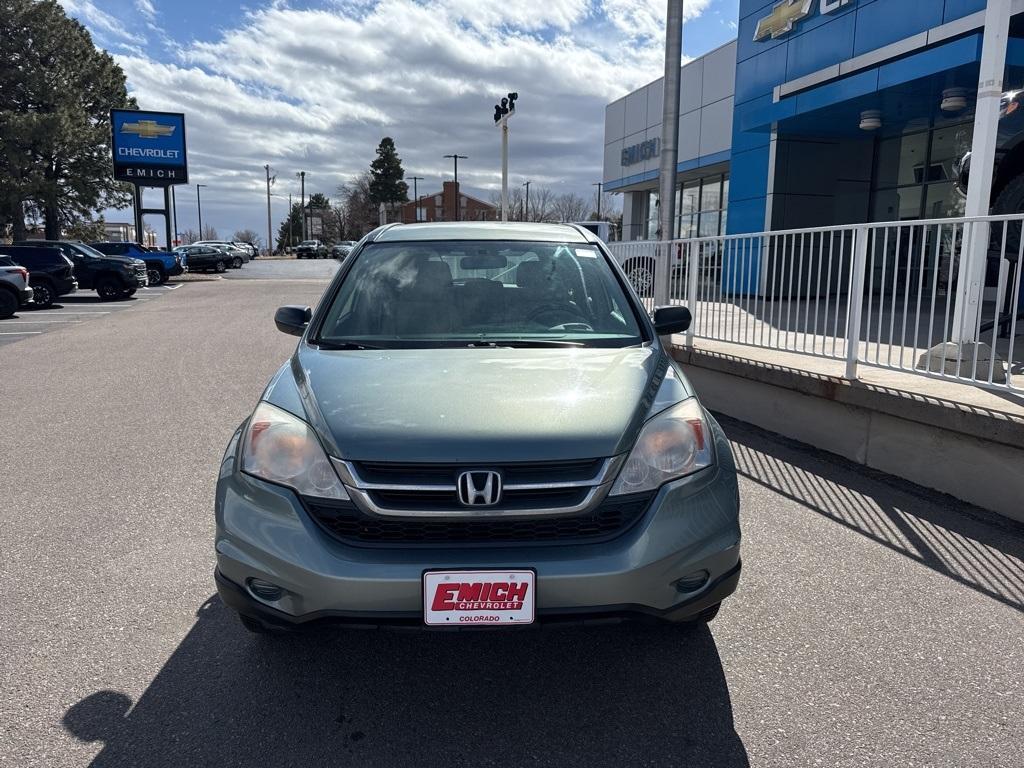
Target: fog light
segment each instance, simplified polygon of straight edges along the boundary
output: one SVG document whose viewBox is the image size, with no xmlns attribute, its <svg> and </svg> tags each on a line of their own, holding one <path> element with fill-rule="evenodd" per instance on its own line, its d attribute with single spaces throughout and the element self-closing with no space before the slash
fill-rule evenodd
<svg viewBox="0 0 1024 768">
<path fill-rule="evenodd" d="M 280 587 L 269 582 L 254 578 L 250 578 L 247 582 L 248 587 L 251 593 L 258 598 L 263 600 L 272 601 L 278 600 L 283 594 L 284 590 Z"/>
<path fill-rule="evenodd" d="M 683 593 L 689 593 L 700 589 L 706 584 L 710 576 L 709 572 L 705 570 L 701 570 L 690 574 L 676 581 L 675 586 L 678 592 Z"/>
</svg>

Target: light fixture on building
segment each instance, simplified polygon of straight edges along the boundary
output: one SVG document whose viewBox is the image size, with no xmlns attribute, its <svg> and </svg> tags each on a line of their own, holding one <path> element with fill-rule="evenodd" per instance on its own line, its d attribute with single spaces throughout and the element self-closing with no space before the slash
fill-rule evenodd
<svg viewBox="0 0 1024 768">
<path fill-rule="evenodd" d="M 866 110 L 861 113 L 859 126 L 860 130 L 871 131 L 877 130 L 882 127 L 881 110 Z"/>
<path fill-rule="evenodd" d="M 953 113 L 963 111 L 967 106 L 967 93 L 965 88 L 949 88 L 942 91 L 942 100 L 939 108 L 944 112 L 949 112 Z"/>
</svg>

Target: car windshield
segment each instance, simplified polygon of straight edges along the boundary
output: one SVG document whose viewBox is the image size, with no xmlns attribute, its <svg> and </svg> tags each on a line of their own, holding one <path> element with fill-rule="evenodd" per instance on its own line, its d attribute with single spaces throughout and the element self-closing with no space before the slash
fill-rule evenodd
<svg viewBox="0 0 1024 768">
<path fill-rule="evenodd" d="M 606 259 L 596 247 L 590 244 L 514 241 L 455 241 L 371 244 L 360 251 L 330 303 L 315 342 L 328 345 L 400 348 L 440 346 L 585 346 L 619 347 L 641 344 L 644 338 L 633 308 Z"/>
<path fill-rule="evenodd" d="M 69 245 L 82 255 L 92 258 L 104 258 L 105 254 L 90 246 L 83 243 L 74 243 Z"/>
<path fill-rule="evenodd" d="M 300 243 L 300 245 L 304 246 L 308 245 L 309 246 L 313 246 L 317 245 L 317 241 L 312 240 L 308 240 Z"/>
</svg>

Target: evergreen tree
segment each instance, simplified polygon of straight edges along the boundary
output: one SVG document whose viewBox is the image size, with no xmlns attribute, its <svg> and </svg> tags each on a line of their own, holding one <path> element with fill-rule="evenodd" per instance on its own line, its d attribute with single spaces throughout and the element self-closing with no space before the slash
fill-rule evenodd
<svg viewBox="0 0 1024 768">
<path fill-rule="evenodd" d="M 280 224 L 277 239 L 277 249 L 283 252 L 285 247 L 297 245 L 302 239 L 302 209 L 301 202 L 295 201 L 292 205 L 290 213 Z"/>
<path fill-rule="evenodd" d="M 97 49 L 85 27 L 69 17 L 55 0 L 0 0 L 0 40 L 11 42 L 0 57 L 0 215 L 11 221 L 16 237 L 24 231 L 25 204 L 41 212 L 47 238 L 58 238 L 62 227 L 87 218 L 106 207 L 124 207 L 130 201 L 124 186 L 113 181 L 111 162 L 109 109 L 137 107 L 127 93 L 125 74 L 108 53 Z"/>
<path fill-rule="evenodd" d="M 380 142 L 376 150 L 377 158 L 371 163 L 370 178 L 370 198 L 373 205 L 401 203 L 408 201 L 408 186 L 404 180 L 404 172 L 393 139 L 385 136 Z"/>
</svg>

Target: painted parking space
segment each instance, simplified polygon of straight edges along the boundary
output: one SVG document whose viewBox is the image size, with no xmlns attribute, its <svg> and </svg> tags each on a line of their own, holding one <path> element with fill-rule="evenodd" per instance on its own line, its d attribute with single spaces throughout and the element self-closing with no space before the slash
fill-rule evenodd
<svg viewBox="0 0 1024 768">
<path fill-rule="evenodd" d="M 48 309 L 22 308 L 12 317 L 0 321 L 0 346 L 31 338 L 43 336 L 52 331 L 90 321 L 139 306 L 162 298 L 183 286 L 178 284 L 141 288 L 133 297 L 114 301 L 101 301 L 94 291 L 81 291 L 62 297 Z"/>
</svg>

